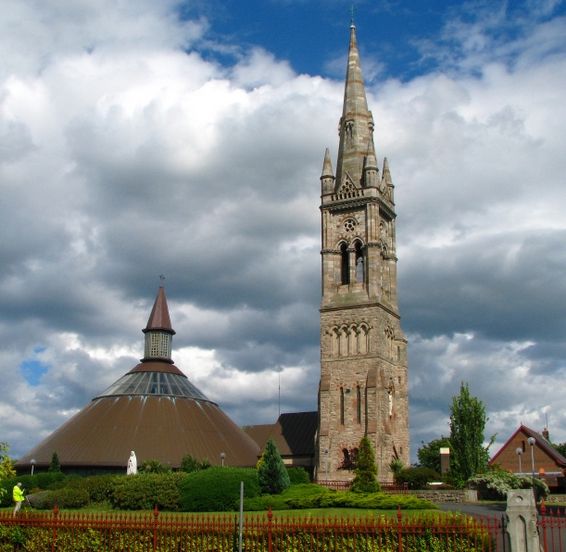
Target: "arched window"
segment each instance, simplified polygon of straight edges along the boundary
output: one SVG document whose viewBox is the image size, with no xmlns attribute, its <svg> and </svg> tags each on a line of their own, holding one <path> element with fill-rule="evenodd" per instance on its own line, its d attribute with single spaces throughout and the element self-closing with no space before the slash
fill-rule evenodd
<svg viewBox="0 0 566 552">
<path fill-rule="evenodd" d="M 365 280 L 365 261 L 362 243 L 356 239 L 355 244 L 355 256 L 356 278 L 356 283 L 363 283 Z"/>
<path fill-rule="evenodd" d="M 340 389 L 340 424 L 344 426 L 345 421 L 344 402 L 344 389 L 342 386 Z"/>
<path fill-rule="evenodd" d="M 349 258 L 348 245 L 343 242 L 340 247 L 341 263 L 341 284 L 345 285 L 349 284 Z"/>
<path fill-rule="evenodd" d="M 361 389 L 359 385 L 357 387 L 357 422 L 361 424 L 362 418 L 362 398 Z"/>
</svg>

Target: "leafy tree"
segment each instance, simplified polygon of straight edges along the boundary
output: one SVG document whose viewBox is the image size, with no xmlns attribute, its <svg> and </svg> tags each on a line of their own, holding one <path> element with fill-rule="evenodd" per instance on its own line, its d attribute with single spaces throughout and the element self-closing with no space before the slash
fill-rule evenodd
<svg viewBox="0 0 566 552">
<path fill-rule="evenodd" d="M 426 444 L 424 442 L 417 452 L 420 467 L 425 467 L 433 470 L 438 473 L 441 473 L 440 454 L 440 448 L 446 447 L 450 447 L 450 438 L 442 436 L 439 439 L 435 439 Z"/>
<path fill-rule="evenodd" d="M 262 492 L 272 494 L 279 494 L 290 486 L 290 481 L 289 476 L 281 458 L 280 454 L 273 440 L 269 439 L 266 444 L 265 448 L 257 466 L 259 483 Z"/>
<path fill-rule="evenodd" d="M 16 472 L 14 468 L 13 461 L 8 455 L 9 447 L 8 443 L 4 442 L 0 442 L 0 483 L 5 479 L 16 476 Z M 6 491 L 0 484 L 0 502 L 6 492 Z"/>
<path fill-rule="evenodd" d="M 190 455 L 185 455 L 182 459 L 180 469 L 185 472 L 190 473 L 202 470 L 211 467 L 210 463 L 207 459 L 200 461 L 196 459 Z"/>
<path fill-rule="evenodd" d="M 562 443 L 554 443 L 552 444 L 553 448 L 563 456 L 566 457 L 566 442 Z"/>
<path fill-rule="evenodd" d="M 380 490 L 377 480 L 377 467 L 375 459 L 375 454 L 371 443 L 368 437 L 364 436 L 361 440 L 358 448 L 357 461 L 354 478 L 351 489 L 354 492 L 376 492 Z"/>
<path fill-rule="evenodd" d="M 61 467 L 57 452 L 53 452 L 50 464 L 48 470 L 50 472 L 61 472 Z"/>
<path fill-rule="evenodd" d="M 485 407 L 482 401 L 470 395 L 468 385 L 462 382 L 459 395 L 453 397 L 451 407 L 450 428 L 451 467 L 450 474 L 456 484 L 462 486 L 471 476 L 485 471 L 489 457 L 488 450 L 495 439 L 494 435 L 486 448 L 483 444 L 485 427 L 487 420 Z"/>
</svg>

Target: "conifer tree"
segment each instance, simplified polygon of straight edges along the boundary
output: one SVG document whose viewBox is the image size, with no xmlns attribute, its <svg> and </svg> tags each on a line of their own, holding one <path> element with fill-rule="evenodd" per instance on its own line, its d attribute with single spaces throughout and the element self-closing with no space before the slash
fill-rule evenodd
<svg viewBox="0 0 566 552">
<path fill-rule="evenodd" d="M 260 487 L 263 493 L 276 494 L 280 493 L 290 486 L 290 481 L 289 476 L 281 458 L 280 454 L 273 440 L 269 439 L 266 444 L 264 451 L 257 465 L 258 472 L 258 476 Z"/>
<path fill-rule="evenodd" d="M 487 419 L 485 407 L 482 401 L 471 395 L 467 384 L 462 382 L 459 395 L 453 397 L 451 408 L 450 423 L 450 437 L 451 459 L 450 475 L 458 485 L 463 485 L 471 477 L 486 470 L 489 457 L 488 449 L 495 439 L 495 435 L 490 439 L 490 443 L 486 446 L 483 445 L 484 439 L 484 432 Z"/>
<path fill-rule="evenodd" d="M 368 437 L 364 436 L 361 440 L 359 445 L 357 457 L 357 465 L 355 471 L 355 475 L 351 489 L 354 492 L 376 492 L 380 490 L 377 480 L 377 467 L 375 459 L 375 454 L 371 443 Z"/>
<path fill-rule="evenodd" d="M 61 468 L 59 459 L 57 453 L 58 452 L 53 452 L 52 458 L 48 470 L 50 472 L 61 472 Z"/>
</svg>

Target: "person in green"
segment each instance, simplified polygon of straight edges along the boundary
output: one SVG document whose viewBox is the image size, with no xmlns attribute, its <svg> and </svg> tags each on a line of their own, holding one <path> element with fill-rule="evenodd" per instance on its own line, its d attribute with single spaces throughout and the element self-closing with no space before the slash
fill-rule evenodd
<svg viewBox="0 0 566 552">
<path fill-rule="evenodd" d="M 13 500 L 15 504 L 13 512 L 13 516 L 15 517 L 21 507 L 24 500 L 24 493 L 22 487 L 22 483 L 18 482 L 13 488 Z"/>
</svg>

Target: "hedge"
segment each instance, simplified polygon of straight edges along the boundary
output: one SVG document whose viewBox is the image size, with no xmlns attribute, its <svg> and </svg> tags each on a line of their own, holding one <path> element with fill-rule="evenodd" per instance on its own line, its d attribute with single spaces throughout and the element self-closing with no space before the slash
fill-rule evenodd
<svg viewBox="0 0 566 552">
<path fill-rule="evenodd" d="M 156 506 L 161 510 L 179 510 L 180 502 L 180 485 L 186 475 L 182 473 L 173 473 L 153 474 L 149 473 L 130 476 L 123 476 L 116 479 L 110 498 L 111 503 L 114 508 L 129 510 L 148 510 Z"/>
<path fill-rule="evenodd" d="M 238 508 L 240 493 L 240 481 L 244 482 L 245 497 L 249 498 L 259 496 L 260 492 L 257 471 L 253 468 L 212 467 L 207 469 L 191 473 L 186 475 L 180 486 L 181 495 L 180 504 L 183 511 L 203 512 L 210 511 L 232 511 Z"/>
</svg>

